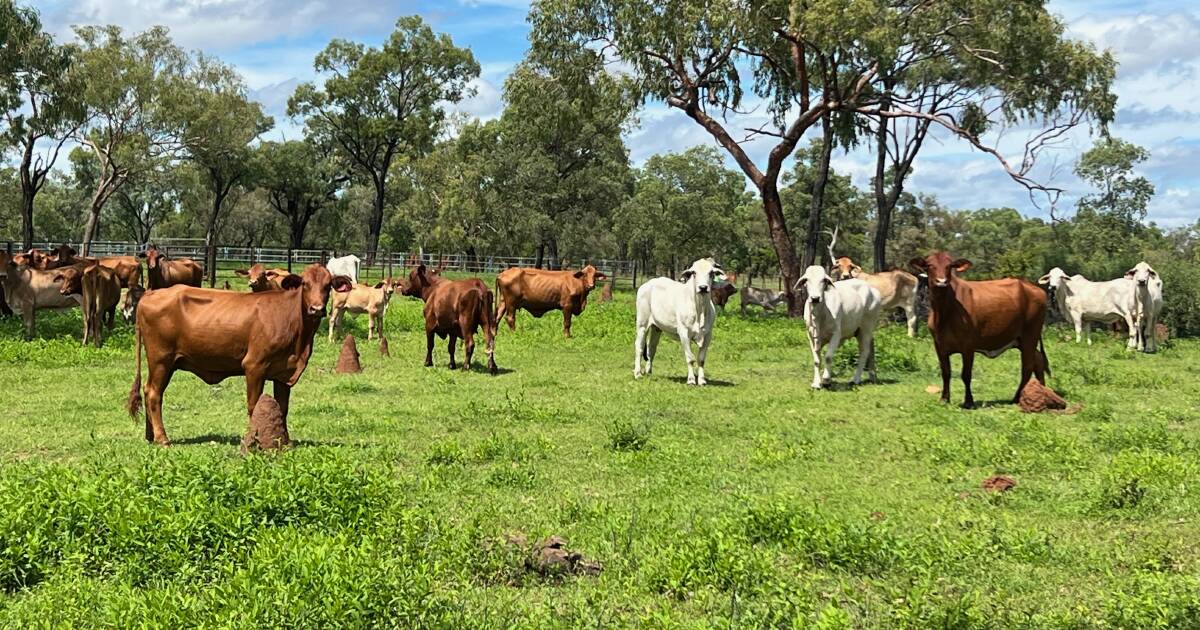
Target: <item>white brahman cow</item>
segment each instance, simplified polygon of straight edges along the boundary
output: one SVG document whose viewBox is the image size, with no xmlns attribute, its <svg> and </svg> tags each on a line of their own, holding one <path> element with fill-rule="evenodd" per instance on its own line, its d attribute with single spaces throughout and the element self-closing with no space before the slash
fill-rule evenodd
<svg viewBox="0 0 1200 630">
<path fill-rule="evenodd" d="M 1056 303 L 1061 315 L 1073 323 L 1076 333 L 1076 344 L 1084 337 L 1091 346 L 1090 330 L 1092 321 L 1107 324 L 1122 320 L 1126 322 L 1129 332 L 1128 348 L 1136 348 L 1136 292 L 1134 283 L 1125 278 L 1101 282 L 1090 281 L 1081 275 L 1068 276 L 1060 267 L 1054 267 L 1037 282 L 1053 289 Z"/>
<path fill-rule="evenodd" d="M 352 282 L 357 285 L 360 266 L 360 259 L 353 254 L 331 259 L 326 263 L 327 270 L 334 276 L 342 275 L 350 277 Z"/>
<path fill-rule="evenodd" d="M 638 289 L 636 301 L 637 309 L 637 323 L 633 372 L 635 378 L 650 375 L 659 339 L 663 333 L 680 341 L 688 371 L 688 385 L 706 385 L 705 360 L 711 343 L 712 329 L 716 314 L 710 291 L 714 282 L 726 279 L 723 270 L 711 257 L 695 261 L 682 275 L 682 283 L 666 277 L 650 279 Z M 692 355 L 691 342 L 696 342 L 698 349 L 698 360 Z M 647 362 L 643 373 L 641 364 L 643 357 Z M 646 334 L 649 330 L 650 336 L 647 345 Z"/>
<path fill-rule="evenodd" d="M 879 291 L 863 280 L 851 279 L 834 282 L 822 266 L 814 265 L 807 268 L 796 287 L 802 287 L 807 295 L 804 316 L 812 353 L 814 374 L 812 388 L 819 389 L 832 381 L 832 365 L 837 348 L 844 339 L 854 335 L 858 340 L 858 361 L 852 383 L 860 383 L 864 366 L 868 363 L 872 382 L 876 379 L 875 364 L 872 352 L 873 334 L 882 310 L 882 303 Z M 822 371 L 821 349 L 827 347 Z"/>
<path fill-rule="evenodd" d="M 1156 271 L 1143 260 L 1126 272 L 1125 278 L 1133 281 L 1135 287 L 1137 311 L 1136 316 L 1137 350 L 1149 353 L 1157 352 L 1156 326 L 1163 302 L 1163 283 Z"/>
</svg>

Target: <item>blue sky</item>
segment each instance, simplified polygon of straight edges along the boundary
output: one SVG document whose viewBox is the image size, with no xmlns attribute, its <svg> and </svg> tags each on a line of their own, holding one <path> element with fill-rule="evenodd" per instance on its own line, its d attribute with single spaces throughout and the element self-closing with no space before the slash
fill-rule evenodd
<svg viewBox="0 0 1200 630">
<path fill-rule="evenodd" d="M 179 44 L 221 56 L 240 70 L 254 94 L 280 123 L 275 135 L 295 136 L 296 128 L 283 113 L 287 97 L 298 82 L 313 78 L 312 57 L 334 36 L 376 44 L 388 34 L 398 16 L 416 13 L 460 44 L 472 48 L 484 71 L 477 84 L 478 95 L 459 108 L 472 115 L 489 118 L 500 113 L 502 80 L 527 50 L 527 0 L 40 0 L 31 3 L 41 11 L 47 29 L 69 39 L 72 24 L 113 23 L 135 31 L 156 24 L 168 25 Z M 1149 148 L 1153 157 L 1142 170 L 1158 187 L 1149 218 L 1165 226 L 1193 225 L 1200 215 L 1200 4 L 1195 0 L 1050 0 L 1050 9 L 1066 18 L 1071 35 L 1111 49 L 1122 64 L 1118 74 L 1119 111 L 1113 133 Z M 1043 215 L 1021 187 L 1011 182 L 991 157 L 975 152 L 951 138 L 935 138 L 918 160 L 909 190 L 935 194 L 950 207 L 969 208 L 1008 205 L 1034 216 Z M 632 159 L 639 163 L 652 154 L 712 142 L 708 136 L 681 113 L 652 104 L 640 114 L 641 126 L 627 134 Z M 1092 140 L 1080 132 L 1052 156 L 1060 168 L 1052 181 L 1069 191 L 1060 207 L 1070 207 L 1071 198 L 1088 191 L 1068 173 L 1076 157 Z M 872 168 L 867 151 L 835 156 L 835 167 L 865 186 Z M 1021 144 L 1018 131 L 1000 146 L 1006 151 Z M 764 155 L 767 143 L 750 146 L 751 155 Z"/>
</svg>

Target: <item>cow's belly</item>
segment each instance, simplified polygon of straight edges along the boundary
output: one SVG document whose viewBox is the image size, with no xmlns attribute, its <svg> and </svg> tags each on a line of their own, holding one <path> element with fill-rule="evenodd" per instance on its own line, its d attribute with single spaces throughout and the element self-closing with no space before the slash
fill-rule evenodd
<svg viewBox="0 0 1200 630">
<path fill-rule="evenodd" d="M 1124 320 L 1124 316 L 1115 312 L 1089 311 L 1083 312 L 1081 317 L 1084 321 L 1105 323 L 1106 324 Z"/>
<path fill-rule="evenodd" d="M 1013 340 L 1002 346 L 990 348 L 978 348 L 974 351 L 979 354 L 982 354 L 989 358 L 996 358 L 1017 345 L 1017 340 Z"/>
</svg>

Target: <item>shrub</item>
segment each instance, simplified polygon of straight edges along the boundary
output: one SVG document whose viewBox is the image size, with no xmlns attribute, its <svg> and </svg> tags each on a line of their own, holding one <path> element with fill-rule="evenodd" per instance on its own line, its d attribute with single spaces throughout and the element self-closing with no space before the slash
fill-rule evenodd
<svg viewBox="0 0 1200 630">
<path fill-rule="evenodd" d="M 642 451 L 651 448 L 650 438 L 651 431 L 650 424 L 644 421 L 636 423 L 627 420 L 617 419 L 607 424 L 607 432 L 609 447 L 616 451 Z"/>
</svg>

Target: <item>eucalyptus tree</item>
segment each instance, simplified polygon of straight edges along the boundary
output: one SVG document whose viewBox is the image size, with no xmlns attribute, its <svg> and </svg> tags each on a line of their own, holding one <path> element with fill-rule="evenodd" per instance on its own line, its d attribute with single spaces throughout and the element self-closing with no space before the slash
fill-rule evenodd
<svg viewBox="0 0 1200 630">
<path fill-rule="evenodd" d="M 1064 38 L 1062 23 L 1040 3 L 1003 0 L 765 0 L 536 0 L 530 16 L 534 54 L 555 57 L 582 45 L 591 46 L 634 77 L 640 99 L 663 101 L 701 126 L 731 157 L 759 193 L 792 313 L 802 311 L 792 289 L 800 269 L 779 196 L 779 179 L 786 161 L 808 129 L 827 120 L 840 144 L 853 142 L 860 119 L 925 119 L 996 158 L 1015 181 L 1036 188 L 1032 164 L 1045 143 L 1061 137 L 1059 126 L 1094 116 L 1102 122 L 1112 116 L 1112 57 Z M 881 78 L 898 63 L 920 68 L 919 79 L 949 86 L 974 86 L 956 114 L 917 110 L 889 97 Z M 985 142 L 984 134 L 997 123 L 1050 123 L 1048 129 L 1031 139 L 1018 166 L 1010 163 L 1000 149 Z M 756 162 L 745 143 L 758 139 L 770 139 L 764 162 Z"/>
<path fill-rule="evenodd" d="M 347 169 L 327 144 L 306 139 L 281 142 L 263 142 L 257 149 L 257 186 L 265 191 L 268 206 L 287 220 L 290 248 L 304 248 L 307 227 L 315 215 L 331 203 L 349 180 Z"/>
<path fill-rule="evenodd" d="M 301 84 L 289 101 L 288 114 L 305 118 L 310 135 L 328 139 L 343 152 L 359 176 L 374 188 L 373 208 L 368 223 L 367 255 L 370 260 L 377 250 L 384 217 L 388 185 L 393 163 L 401 157 L 415 158 L 431 149 L 446 115 L 444 107 L 475 94 L 470 82 L 479 76 L 480 67 L 469 49 L 456 47 L 448 35 L 436 33 L 417 16 L 400 17 L 393 32 L 379 49 L 336 38 L 315 58 L 314 69 L 326 77 L 320 90 L 312 83 Z"/>
<path fill-rule="evenodd" d="M 78 26 L 75 32 L 81 48 L 75 70 L 81 77 L 78 95 L 85 109 L 85 123 L 77 130 L 76 139 L 94 155 L 97 169 L 90 200 L 88 218 L 83 232 L 82 251 L 87 256 L 92 241 L 97 235 L 99 221 L 105 204 L 132 178 L 142 172 L 151 170 L 174 147 L 170 137 L 171 128 L 163 97 L 165 91 L 178 81 L 187 64 L 187 54 L 172 42 L 165 28 L 159 26 L 127 38 L 118 26 Z"/>
<path fill-rule="evenodd" d="M 25 248 L 31 247 L 34 236 L 34 199 L 45 185 L 64 145 L 81 122 L 83 114 L 77 96 L 79 89 L 78 75 L 72 70 L 76 49 L 69 45 L 57 45 L 50 34 L 43 32 L 40 20 L 34 10 L 15 5 L 11 0 L 0 0 L 0 109 L 4 124 L 0 132 L 7 146 L 16 148 L 18 155 L 18 177 L 21 193 L 22 240 Z"/>
</svg>

